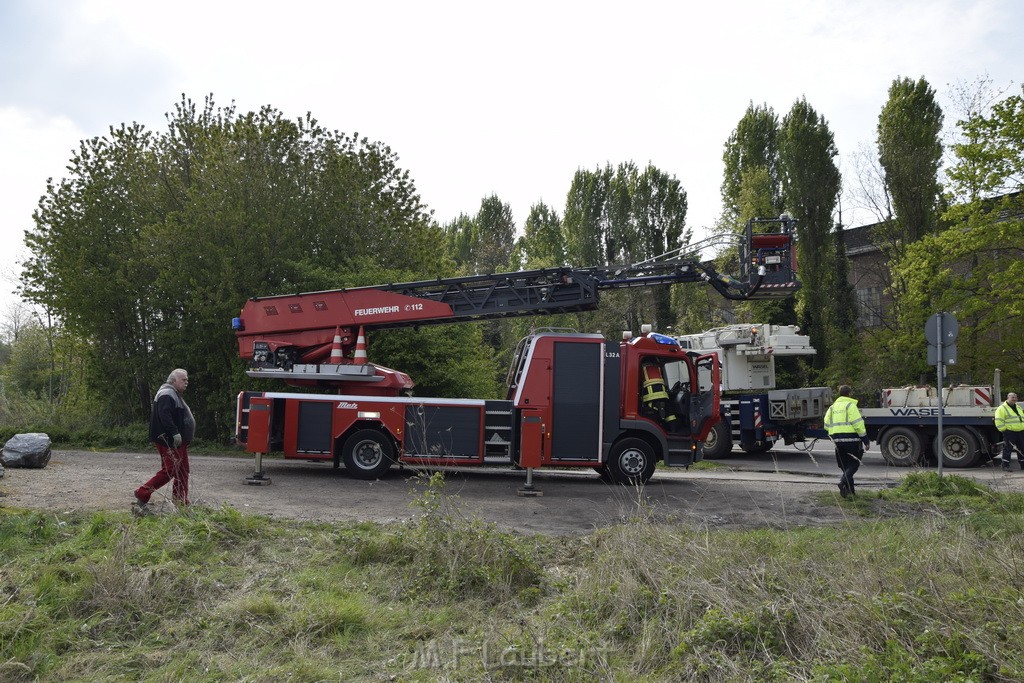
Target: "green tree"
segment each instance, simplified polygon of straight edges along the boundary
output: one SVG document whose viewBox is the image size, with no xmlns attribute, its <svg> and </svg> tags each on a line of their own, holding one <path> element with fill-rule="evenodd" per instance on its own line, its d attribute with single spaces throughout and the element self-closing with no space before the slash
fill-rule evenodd
<svg viewBox="0 0 1024 683">
<path fill-rule="evenodd" d="M 944 114 L 936 101 L 934 91 L 923 77 L 915 81 L 906 77 L 895 79 L 889 89 L 889 97 L 880 114 L 878 124 L 878 146 L 880 163 L 884 171 L 884 179 L 892 199 L 898 225 L 897 238 L 904 244 L 912 243 L 924 235 L 935 232 L 942 190 L 938 177 L 943 151 L 941 135 Z"/>
<path fill-rule="evenodd" d="M 608 164 L 604 169 L 593 171 L 577 170 L 568 191 L 563 221 L 563 230 L 566 257 L 569 264 L 584 267 L 598 265 L 604 262 L 607 228 L 607 198 L 614 171 Z"/>
<path fill-rule="evenodd" d="M 137 124 L 110 130 L 110 137 L 83 140 L 68 164 L 68 176 L 57 185 L 50 181 L 33 217 L 36 227 L 26 232 L 26 243 L 32 251 L 22 277 L 23 297 L 60 319 L 70 333 L 93 341 L 95 365 L 89 376 L 94 389 L 105 397 L 96 404 L 106 409 L 106 417 L 116 424 L 129 415 L 136 416 L 150 404 L 152 332 L 159 323 L 152 299 L 156 265 L 148 254 L 147 228 L 160 220 L 160 208 L 151 196 L 157 184 L 153 136 Z"/>
<path fill-rule="evenodd" d="M 474 225 L 476 231 L 473 252 L 473 262 L 474 272 L 483 274 L 508 271 L 515 241 L 515 225 L 510 206 L 502 201 L 494 194 L 482 200 Z"/>
<path fill-rule="evenodd" d="M 634 163 L 624 163 L 613 169 L 610 165 L 594 171 L 577 171 L 568 195 L 563 226 L 567 260 L 575 266 L 589 266 L 638 263 L 669 252 L 688 243 L 691 235 L 685 228 L 687 196 L 679 181 L 649 164 L 641 173 Z M 580 318 L 586 328 L 609 332 L 625 329 L 637 330 L 642 323 L 653 323 L 662 330 L 675 325 L 676 315 L 671 303 L 671 291 L 666 287 L 648 291 L 640 289 L 604 293 L 601 310 Z"/>
<path fill-rule="evenodd" d="M 837 252 L 833 218 L 841 188 L 841 176 L 834 159 L 838 154 L 828 122 L 814 110 L 803 97 L 795 102 L 783 120 L 779 137 L 781 181 L 786 208 L 797 221 L 797 245 L 802 287 L 797 296 L 800 327 L 808 334 L 817 354 L 813 357 L 813 366 L 820 371 L 829 363 L 831 349 L 843 339 L 850 339 L 855 331 L 850 322 L 856 318 L 849 313 L 856 308 L 847 280 L 838 278 L 838 261 L 845 258 L 845 254 Z M 847 325 L 840 329 L 840 321 Z"/>
<path fill-rule="evenodd" d="M 471 218 L 464 213 L 444 226 L 443 231 L 448 252 L 461 272 L 465 274 L 485 274 L 509 271 L 515 244 L 515 226 L 510 206 L 504 203 L 495 194 L 483 199 L 476 215 Z"/>
<path fill-rule="evenodd" d="M 233 107 L 219 109 L 209 97 L 201 108 L 184 96 L 168 117 L 168 130 L 158 135 L 134 125 L 111 130 L 111 136 L 83 142 L 64 181 L 48 186 L 26 239 L 33 253 L 22 276 L 26 298 L 45 307 L 93 349 L 89 371 L 91 395 L 114 423 L 145 419 L 154 388 L 171 368 L 181 366 L 191 370 L 190 404 L 197 413 L 201 436 L 225 435 L 233 419 L 233 396 L 249 385 L 227 324 L 246 298 L 261 294 L 293 292 L 346 284 L 357 273 L 375 265 L 437 277 L 446 266 L 440 231 L 432 224 L 408 174 L 397 166 L 397 157 L 386 145 L 324 129 L 310 116 L 292 121 L 270 107 L 238 116 Z"/>
<path fill-rule="evenodd" d="M 963 140 L 954 146 L 957 163 L 948 173 L 953 207 L 949 218 L 962 221 L 964 213 L 971 214 L 977 207 L 971 207 L 971 203 L 987 197 L 1020 191 L 1024 183 L 1024 96 L 1012 95 L 994 104 L 989 111 L 978 109 L 970 111 L 965 119 L 957 122 Z M 957 208 L 955 204 L 966 204 L 968 208 Z"/>
<path fill-rule="evenodd" d="M 516 250 L 518 256 L 517 265 L 522 268 L 541 268 L 562 266 L 565 262 L 565 246 L 562 234 L 562 222 L 557 212 L 542 202 L 538 202 L 532 206 L 524 225 L 524 235 L 517 241 Z"/>
<path fill-rule="evenodd" d="M 651 259 L 689 244 L 693 233 L 685 227 L 688 205 L 687 194 L 678 179 L 663 172 L 652 165 L 648 165 L 644 172 L 638 176 L 630 190 L 632 214 L 635 222 L 639 246 L 638 250 L 640 259 Z M 663 331 L 677 324 L 676 312 L 672 304 L 672 293 L 669 287 L 659 287 L 652 293 L 654 301 L 654 319 Z M 687 284 L 674 287 L 693 287 Z"/>
<path fill-rule="evenodd" d="M 1004 373 L 1004 386 L 1022 386 L 1024 379 L 1024 307 L 1019 294 L 1024 272 L 1024 111 L 1024 97 L 1014 94 L 995 104 L 989 111 L 975 111 L 958 123 L 964 141 L 954 146 L 955 162 L 949 173 L 951 197 L 956 199 L 942 218 L 950 227 L 908 247 L 906 258 L 901 261 L 899 274 L 907 283 L 907 305 L 903 310 L 903 333 L 896 341 L 906 354 L 922 358 L 925 350 L 919 332 L 930 314 L 937 311 L 950 311 L 960 322 L 957 365 L 952 368 L 965 381 L 986 382 L 998 366 Z"/>
<path fill-rule="evenodd" d="M 458 271 L 465 273 L 472 270 L 472 262 L 473 242 L 476 232 L 474 219 L 463 213 L 442 227 L 447 252 L 453 261 Z"/>
<path fill-rule="evenodd" d="M 772 108 L 766 105 L 755 105 L 751 102 L 736 128 L 726 141 L 723 155 L 724 175 L 721 191 L 726 215 L 734 224 L 743 222 L 738 220 L 741 212 L 741 194 L 745 172 L 758 167 L 766 169 L 771 184 L 768 193 L 771 211 L 767 216 L 778 216 L 782 209 L 782 190 L 779 178 L 778 118 Z"/>
<path fill-rule="evenodd" d="M 918 380 L 916 356 L 904 341 L 921 332 L 910 322 L 918 313 L 906 309 L 909 284 L 903 277 L 910 247 L 924 236 L 940 231 L 941 191 L 938 176 L 943 150 L 940 135 L 944 116 L 935 99 L 935 94 L 925 79 L 896 78 L 891 85 L 888 99 L 879 115 L 877 144 L 885 195 L 890 198 L 894 217 L 883 221 L 873 228 L 870 239 L 883 255 L 887 268 L 882 277 L 888 280 L 887 289 L 892 304 L 882 317 L 883 329 L 870 333 L 871 358 L 878 362 L 869 374 L 875 379 L 891 374 L 894 368 L 905 369 L 913 382 Z"/>
<path fill-rule="evenodd" d="M 773 109 L 766 105 L 755 105 L 751 102 L 724 145 L 723 157 L 724 169 L 722 188 L 723 213 L 716 228 L 718 233 L 732 237 L 743 233 L 747 221 L 752 218 L 768 218 L 778 216 L 782 210 L 782 191 L 779 163 L 779 120 Z M 794 315 L 791 302 L 750 302 L 736 303 L 711 293 L 710 299 L 719 310 L 708 326 L 739 320 L 751 322 L 792 323 Z M 734 271 L 738 266 L 738 251 L 730 245 L 718 255 L 719 262 L 726 271 Z"/>
</svg>

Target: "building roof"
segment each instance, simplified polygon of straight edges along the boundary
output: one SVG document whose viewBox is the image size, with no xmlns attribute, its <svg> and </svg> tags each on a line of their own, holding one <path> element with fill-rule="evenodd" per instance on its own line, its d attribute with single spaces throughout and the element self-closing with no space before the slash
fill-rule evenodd
<svg viewBox="0 0 1024 683">
<path fill-rule="evenodd" d="M 860 254 L 878 251 L 878 247 L 871 242 L 871 231 L 880 223 L 874 223 L 843 230 L 842 234 L 845 247 L 848 256 L 854 256 Z"/>
</svg>

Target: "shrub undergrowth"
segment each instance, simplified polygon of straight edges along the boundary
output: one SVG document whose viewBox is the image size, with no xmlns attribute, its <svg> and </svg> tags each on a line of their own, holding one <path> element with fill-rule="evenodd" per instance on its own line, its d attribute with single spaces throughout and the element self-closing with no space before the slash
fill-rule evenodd
<svg viewBox="0 0 1024 683">
<path fill-rule="evenodd" d="M 409 522 L 343 524 L 283 523 L 230 510 L 187 509 L 164 516 L 136 519 L 122 513 L 57 515 L 0 508 L 0 681 L 112 680 L 269 681 L 372 680 L 504 680 L 975 681 L 1024 679 L 1024 573 L 1020 499 L 956 480 L 915 477 L 877 499 L 880 514 L 833 527 L 743 531 L 686 527 L 659 519 L 636 490 L 636 509 L 626 522 L 579 537 L 552 538 L 516 535 L 467 516 L 437 474 L 419 481 L 418 515 Z"/>
</svg>

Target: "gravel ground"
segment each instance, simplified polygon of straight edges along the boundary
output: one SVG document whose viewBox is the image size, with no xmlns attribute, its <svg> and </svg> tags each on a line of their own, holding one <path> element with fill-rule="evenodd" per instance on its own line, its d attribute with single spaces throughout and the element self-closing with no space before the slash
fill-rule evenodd
<svg viewBox="0 0 1024 683">
<path fill-rule="evenodd" d="M 593 471 L 537 471 L 534 481 L 542 496 L 524 497 L 516 494 L 525 482 L 525 472 L 497 468 L 477 469 L 445 469 L 445 492 L 454 497 L 461 512 L 519 532 L 551 534 L 580 534 L 621 521 L 639 512 L 697 527 L 755 528 L 760 527 L 786 528 L 838 523 L 852 518 L 839 504 L 833 477 L 722 470 L 694 472 L 660 470 L 641 492 L 634 488 L 603 483 Z M 196 504 L 217 507 L 228 505 L 243 512 L 283 519 L 330 521 L 387 521 L 412 518 L 419 510 L 413 503 L 425 488 L 415 469 L 394 469 L 380 481 L 356 481 L 328 464 L 264 459 L 264 470 L 271 484 L 257 487 L 245 482 L 255 469 L 252 458 L 192 455 L 191 497 Z M 156 452 L 137 453 L 74 451 L 54 451 L 50 463 L 43 469 L 8 468 L 0 484 L 0 507 L 41 509 L 57 512 L 130 509 L 133 490 L 159 468 Z M 171 514 L 170 485 L 159 491 L 153 500 L 158 510 Z"/>
</svg>

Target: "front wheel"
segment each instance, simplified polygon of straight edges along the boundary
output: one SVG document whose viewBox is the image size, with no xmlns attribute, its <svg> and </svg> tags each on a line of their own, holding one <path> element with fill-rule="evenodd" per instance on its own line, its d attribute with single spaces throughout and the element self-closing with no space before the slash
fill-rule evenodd
<svg viewBox="0 0 1024 683">
<path fill-rule="evenodd" d="M 943 430 L 943 437 L 940 445 L 939 439 L 935 439 L 933 449 L 937 458 L 941 455 L 944 466 L 952 468 L 967 468 L 975 466 L 980 458 L 978 442 L 974 435 L 969 430 L 959 427 L 952 427 Z"/>
<path fill-rule="evenodd" d="M 886 431 L 880 443 L 880 447 L 883 458 L 889 465 L 903 467 L 917 466 L 921 463 L 924 453 L 920 435 L 914 430 L 904 427 L 895 427 Z"/>
<path fill-rule="evenodd" d="M 346 469 L 352 477 L 367 480 L 379 479 L 394 463 L 394 448 L 389 438 L 377 430 L 371 429 L 363 429 L 352 434 L 344 443 L 342 455 Z"/>
<path fill-rule="evenodd" d="M 647 441 L 637 438 L 627 438 L 618 443 L 612 450 L 606 469 L 612 480 L 617 483 L 627 484 L 638 483 L 646 483 L 653 475 L 655 469 L 656 457 L 654 450 Z"/>
<path fill-rule="evenodd" d="M 724 419 L 720 419 L 712 428 L 704 440 L 702 445 L 703 451 L 703 457 L 709 459 L 717 459 L 726 457 L 731 454 L 733 446 L 731 432 L 729 425 Z"/>
</svg>

